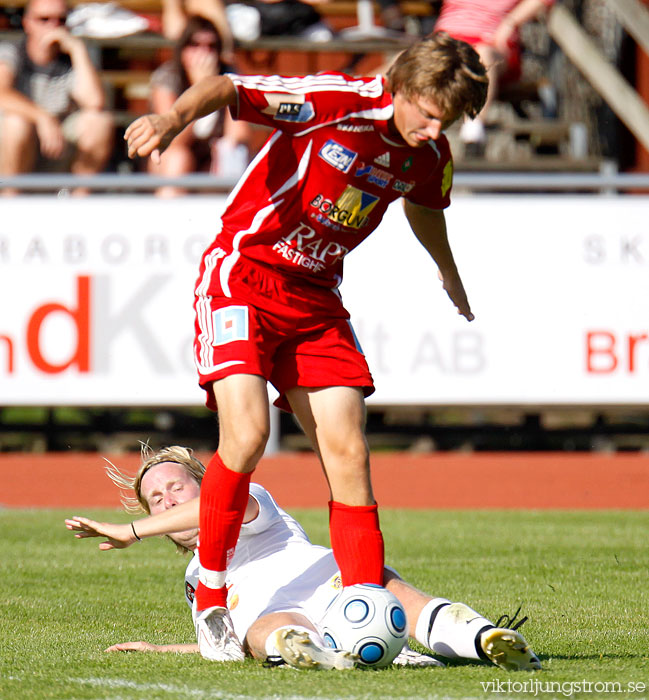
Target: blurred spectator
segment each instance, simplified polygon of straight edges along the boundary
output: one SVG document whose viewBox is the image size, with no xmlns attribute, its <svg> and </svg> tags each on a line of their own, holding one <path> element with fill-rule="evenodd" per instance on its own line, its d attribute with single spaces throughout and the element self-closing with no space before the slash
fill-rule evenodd
<svg viewBox="0 0 649 700">
<path fill-rule="evenodd" d="M 103 170 L 111 154 L 114 132 L 112 116 L 104 110 L 105 97 L 99 74 L 91 62 L 86 46 L 81 39 L 71 36 L 65 25 L 67 10 L 64 0 L 31 0 L 26 7 L 23 19 L 24 38 L 18 44 L 8 43 L 0 44 L 0 174 L 9 175 L 38 171 L 68 171 L 81 175 L 95 174 Z M 4 194 L 16 194 L 15 189 L 5 189 Z M 76 195 L 86 191 L 77 190 Z"/>
<path fill-rule="evenodd" d="M 427 36 L 432 32 L 439 13 L 442 0 L 419 0 L 418 7 L 413 7 L 407 12 L 402 9 L 400 0 L 377 0 L 381 23 L 387 30 L 404 33 L 419 37 Z"/>
<path fill-rule="evenodd" d="M 194 172 L 205 172 L 238 178 L 248 164 L 249 127 L 247 123 L 234 121 L 225 109 L 198 120 L 180 134 L 162 155 L 160 164 L 149 163 L 149 172 L 156 175 L 179 176 Z M 230 69 L 222 60 L 222 43 L 219 33 L 210 21 L 201 17 L 190 17 L 186 26 L 174 50 L 174 57 L 154 71 L 151 78 L 151 90 L 152 110 L 157 113 L 163 113 L 169 110 L 178 96 L 189 87 L 205 77 L 226 72 Z M 174 187 L 165 187 L 158 190 L 158 195 L 168 197 L 183 194 L 184 190 Z"/>
<path fill-rule="evenodd" d="M 254 40 L 260 37 L 277 36 L 294 36 L 316 42 L 325 42 L 333 39 L 333 32 L 315 7 L 326 0 L 245 0 L 228 5 L 227 11 L 235 36 L 239 40 Z"/>
<path fill-rule="evenodd" d="M 443 31 L 474 46 L 487 70 L 490 79 L 488 97 L 482 112 L 473 120 L 465 119 L 459 135 L 465 144 L 467 155 L 483 155 L 486 138 L 484 121 L 489 108 L 497 94 L 499 84 L 519 81 L 521 71 L 521 51 L 518 29 L 524 24 L 540 15 L 541 11 L 550 7 L 555 0 L 444 0 L 439 17 L 435 25 L 435 31 Z"/>
<path fill-rule="evenodd" d="M 218 31 L 222 44 L 222 58 L 227 61 L 232 61 L 234 57 L 234 39 L 223 0 L 162 0 L 162 31 L 164 36 L 173 40 L 179 40 L 186 28 L 189 18 L 195 16 L 202 17 L 210 21 Z"/>
</svg>

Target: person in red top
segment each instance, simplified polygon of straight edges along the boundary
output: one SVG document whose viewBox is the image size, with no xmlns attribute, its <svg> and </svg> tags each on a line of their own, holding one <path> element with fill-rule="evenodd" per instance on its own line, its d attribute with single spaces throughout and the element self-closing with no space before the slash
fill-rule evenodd
<svg viewBox="0 0 649 700">
<path fill-rule="evenodd" d="M 356 340 L 338 290 L 342 278 L 344 257 L 376 228 L 389 203 L 403 196 L 406 216 L 414 232 L 437 265 L 444 288 L 460 314 L 470 321 L 474 318 L 449 245 L 443 210 L 450 202 L 452 159 L 443 130 L 464 114 L 475 116 L 484 105 L 489 80 L 476 52 L 467 44 L 441 33 L 413 45 L 398 58 L 384 78 L 355 78 L 335 72 L 303 77 L 225 75 L 206 78 L 183 93 L 166 114 L 141 116 L 126 129 L 129 156 L 158 157 L 178 133 L 195 119 L 229 105 L 234 117 L 276 128 L 230 195 L 216 237 L 203 256 L 195 291 L 195 358 L 208 406 L 219 411 L 219 448 L 208 465 L 201 492 L 200 521 L 199 570 L 197 632 L 200 653 L 206 658 L 223 661 L 244 658 L 226 609 L 225 574 L 237 540 L 247 501 L 250 476 L 263 453 L 269 432 L 268 380 L 279 390 L 278 406 L 294 412 L 321 461 L 330 491 L 330 532 L 332 548 L 345 585 L 383 582 L 383 541 L 370 478 L 368 446 L 364 435 L 365 397 L 374 391 L 371 374 Z"/>
<path fill-rule="evenodd" d="M 476 119 L 464 121 L 459 135 L 466 144 L 474 144 L 468 150 L 478 154 L 483 152 L 486 138 L 484 118 L 497 93 L 498 85 L 518 81 L 521 73 L 521 50 L 519 36 L 519 28 L 553 5 L 555 0 L 444 0 L 433 31 L 443 31 L 474 46 L 487 69 L 490 81 L 487 101 L 483 109 Z"/>
</svg>

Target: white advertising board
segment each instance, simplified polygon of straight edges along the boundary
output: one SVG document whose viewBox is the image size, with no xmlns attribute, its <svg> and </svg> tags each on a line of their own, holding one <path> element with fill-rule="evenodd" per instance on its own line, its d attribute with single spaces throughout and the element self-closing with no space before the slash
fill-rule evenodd
<svg viewBox="0 0 649 700">
<path fill-rule="evenodd" d="M 398 202 L 391 206 L 380 228 L 347 258 L 342 294 L 373 373 L 377 390 L 369 402 L 378 404 L 469 405 L 649 404 L 649 197 L 457 196 L 447 213 L 450 240 L 476 319 L 472 324 L 458 316 L 440 285 L 434 266 L 409 229 Z M 0 225 L 0 405 L 203 405 L 203 392 L 198 388 L 192 358 L 193 288 L 201 252 L 214 235 L 225 197 L 194 197 L 168 201 L 147 197 L 95 197 L 78 200 L 37 197 L 4 200 Z"/>
</svg>

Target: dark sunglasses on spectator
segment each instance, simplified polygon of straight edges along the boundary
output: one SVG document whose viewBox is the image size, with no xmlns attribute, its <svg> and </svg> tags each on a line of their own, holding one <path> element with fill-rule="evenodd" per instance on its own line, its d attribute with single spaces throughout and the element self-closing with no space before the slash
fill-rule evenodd
<svg viewBox="0 0 649 700">
<path fill-rule="evenodd" d="M 220 47 L 218 43 L 214 41 L 205 42 L 201 41 L 197 41 L 192 39 L 185 46 L 192 47 L 199 47 L 199 46 L 208 48 L 214 50 L 218 51 Z"/>
<path fill-rule="evenodd" d="M 65 16 L 57 15 L 55 16 L 38 16 L 32 18 L 39 23 L 50 23 L 65 24 L 67 17 Z"/>
</svg>

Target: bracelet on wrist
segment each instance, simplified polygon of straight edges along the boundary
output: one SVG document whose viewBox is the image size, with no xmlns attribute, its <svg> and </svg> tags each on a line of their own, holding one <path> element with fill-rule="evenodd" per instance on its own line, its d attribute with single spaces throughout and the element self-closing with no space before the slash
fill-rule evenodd
<svg viewBox="0 0 649 700">
<path fill-rule="evenodd" d="M 142 541 L 142 538 L 138 536 L 138 535 L 135 529 L 134 524 L 135 523 L 131 522 L 131 526 L 133 534 L 137 541 L 140 542 Z"/>
</svg>

